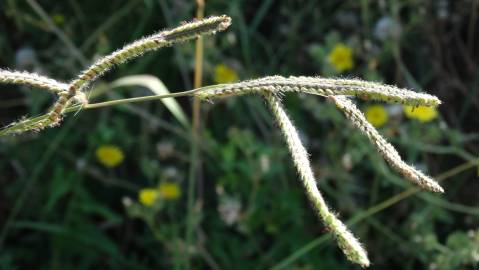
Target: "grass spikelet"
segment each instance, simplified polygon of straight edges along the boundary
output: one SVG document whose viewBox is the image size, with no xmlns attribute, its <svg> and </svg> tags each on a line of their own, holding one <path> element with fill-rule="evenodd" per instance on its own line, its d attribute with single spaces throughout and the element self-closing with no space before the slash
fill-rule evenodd
<svg viewBox="0 0 479 270">
<path fill-rule="evenodd" d="M 444 192 L 443 188 L 435 181 L 421 172 L 404 162 L 395 148 L 384 139 L 378 132 L 366 119 L 362 112 L 345 96 L 330 96 L 330 98 L 339 109 L 343 111 L 345 115 L 362 133 L 366 135 L 377 150 L 392 167 L 402 175 L 413 183 L 426 190 L 442 193 Z"/>
<path fill-rule="evenodd" d="M 438 106 L 441 102 L 437 97 L 423 93 L 419 93 L 409 90 L 374 82 L 368 82 L 357 79 L 342 79 L 314 77 L 295 77 L 270 76 L 262 78 L 237 83 L 221 85 L 198 92 L 197 96 L 204 99 L 226 96 L 238 95 L 242 95 L 250 93 L 258 93 L 264 91 L 277 92 L 300 92 L 323 96 L 342 95 L 354 96 L 365 99 L 377 100 L 415 106 L 421 105 L 428 106 Z"/>
<path fill-rule="evenodd" d="M 53 93 L 59 93 L 68 89 L 68 85 L 64 83 L 59 82 L 53 79 L 39 75 L 34 73 L 14 71 L 11 71 L 0 69 L 0 83 L 6 84 L 10 84 L 25 85 L 33 87 L 47 90 Z"/>
<path fill-rule="evenodd" d="M 104 73 L 116 65 L 120 64 L 137 57 L 147 52 L 178 43 L 187 41 L 198 37 L 196 36 L 213 34 L 219 31 L 225 30 L 231 23 L 231 18 L 225 15 L 221 16 L 215 16 L 204 19 L 190 22 L 170 30 L 166 30 L 143 38 L 133 42 L 116 51 L 111 54 L 100 59 L 80 74 L 70 85 L 70 91 L 82 91 L 90 83 Z"/>
<path fill-rule="evenodd" d="M 312 204 L 316 213 L 335 237 L 339 246 L 349 260 L 366 268 L 370 263 L 365 250 L 359 242 L 341 221 L 330 211 L 317 186 L 311 167 L 307 152 L 302 144 L 296 129 L 283 108 L 279 99 L 272 92 L 264 92 L 264 96 L 270 107 L 276 121 L 286 142 L 294 163 L 306 192 L 308 198 Z"/>
</svg>

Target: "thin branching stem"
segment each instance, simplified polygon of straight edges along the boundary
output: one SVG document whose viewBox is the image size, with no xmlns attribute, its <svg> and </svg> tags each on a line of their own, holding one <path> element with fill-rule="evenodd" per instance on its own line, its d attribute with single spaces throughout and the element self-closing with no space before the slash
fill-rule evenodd
<svg viewBox="0 0 479 270">
<path fill-rule="evenodd" d="M 186 91 L 173 93 L 162 95 L 155 95 L 140 97 L 121 99 L 103 102 L 88 104 L 85 105 L 81 104 L 74 104 L 68 105 L 65 109 L 63 113 L 77 112 L 81 110 L 86 110 L 103 108 L 117 105 L 141 102 L 153 101 L 168 98 L 180 97 L 185 96 L 193 96 L 195 92 L 203 90 L 201 89 L 203 88 Z M 16 122 L 7 126 L 0 130 L 0 136 L 10 135 L 22 133 L 31 130 L 35 130 L 36 127 L 40 128 L 43 126 L 51 124 L 48 113 L 43 115 Z"/>
<path fill-rule="evenodd" d="M 200 124 L 201 111 L 200 100 L 197 96 L 193 98 L 192 115 L 192 125 L 191 134 L 192 136 L 190 154 L 190 164 L 188 180 L 187 209 L 186 232 L 186 240 L 187 248 L 194 243 L 193 232 L 196 226 L 195 221 L 195 192 L 199 176 L 200 167 L 201 163 L 200 154 L 198 143 L 200 139 L 200 133 L 201 129 Z M 203 40 L 201 36 L 198 36 L 195 46 L 195 61 L 194 84 L 194 88 L 200 88 L 202 84 L 203 70 Z M 196 19 L 202 20 L 204 16 L 204 8 L 205 4 L 203 0 L 197 0 L 197 10 Z M 186 269 L 191 269 L 191 261 L 190 254 L 187 252 Z"/>
</svg>

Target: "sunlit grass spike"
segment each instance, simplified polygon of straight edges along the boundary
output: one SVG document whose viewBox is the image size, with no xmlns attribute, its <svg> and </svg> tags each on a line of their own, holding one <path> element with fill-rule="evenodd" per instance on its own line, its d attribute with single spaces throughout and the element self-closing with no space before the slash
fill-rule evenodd
<svg viewBox="0 0 479 270">
<path fill-rule="evenodd" d="M 378 100 L 393 103 L 398 103 L 415 106 L 421 105 L 428 106 L 438 106 L 441 102 L 437 97 L 424 93 L 418 93 L 413 91 L 392 86 L 373 82 L 368 82 L 357 79 L 345 79 L 312 77 L 295 77 L 269 76 L 263 78 L 251 80 L 230 84 L 218 85 L 217 87 L 197 93 L 197 96 L 201 98 L 212 98 L 226 96 L 242 95 L 252 93 L 259 93 L 264 90 L 277 93 L 288 92 L 297 92 L 306 93 L 323 96 L 342 95 L 355 96 L 364 99 Z"/>
<path fill-rule="evenodd" d="M 271 110 L 285 140 L 302 183 L 306 191 L 308 198 L 312 204 L 318 216 L 324 223 L 335 237 L 339 246 L 349 260 L 366 268 L 370 263 L 365 250 L 359 242 L 341 221 L 330 211 L 317 186 L 311 167 L 307 152 L 300 139 L 296 129 L 284 110 L 278 97 L 269 92 L 264 92 L 264 96 L 271 109 Z"/>
<path fill-rule="evenodd" d="M 53 79 L 39 75 L 34 73 L 14 71 L 11 71 L 0 69 L 0 83 L 7 84 L 25 85 L 28 86 L 44 89 L 53 93 L 57 93 L 68 90 L 68 85 L 64 83 L 59 82 Z"/>
<path fill-rule="evenodd" d="M 438 183 L 428 176 L 427 176 L 413 167 L 405 163 L 401 158 L 399 154 L 394 147 L 385 140 L 378 132 L 366 119 L 362 112 L 345 96 L 331 96 L 330 98 L 339 109 L 343 111 L 345 115 L 353 124 L 356 127 L 367 136 L 373 145 L 377 150 L 392 167 L 406 178 L 417 185 L 426 190 L 442 193 L 445 191 L 443 189 Z"/>
</svg>

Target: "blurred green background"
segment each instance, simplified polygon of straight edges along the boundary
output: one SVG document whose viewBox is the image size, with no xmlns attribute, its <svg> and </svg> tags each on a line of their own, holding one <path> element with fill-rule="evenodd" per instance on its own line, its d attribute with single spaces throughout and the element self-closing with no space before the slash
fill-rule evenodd
<svg viewBox="0 0 479 270">
<path fill-rule="evenodd" d="M 256 96 L 244 96 L 202 103 L 198 172 L 194 174 L 194 208 L 190 215 L 187 210 L 191 140 L 191 98 L 177 98 L 179 106 L 172 110 L 159 101 L 88 110 L 68 115 L 61 126 L 39 132 L 0 138 L 0 269 L 184 269 L 189 257 L 191 269 L 353 269 L 360 268 L 348 263 L 308 204 L 282 139 L 262 99 Z M 352 128 L 337 109 L 322 98 L 291 94 L 284 96 L 285 105 L 294 120 L 309 151 L 320 188 L 330 205 L 367 247 L 374 269 L 479 269 L 479 183 L 478 179 L 479 39 L 479 1 L 429 0 L 376 1 L 362 0 L 222 1 L 206 0 L 206 15 L 230 15 L 234 22 L 227 31 L 204 39 L 204 85 L 213 84 L 277 74 L 360 78 L 388 83 L 437 95 L 444 102 L 437 110 L 409 111 L 400 105 L 365 102 L 358 103 L 371 122 L 392 142 L 407 161 L 441 181 L 446 193 L 442 195 L 419 192 L 391 169 L 362 134 Z M 26 70 L 67 81 L 99 57 L 107 54 L 138 38 L 192 19 L 197 11 L 194 0 L 134 0 L 86 1 L 0 0 L 0 68 Z M 195 41 L 149 53 L 110 72 L 93 86 L 90 95 L 90 103 L 121 98 L 149 95 L 161 90 L 160 79 L 171 92 L 193 89 Z M 51 105 L 53 96 L 20 86 L 0 85 L 0 122 L 4 126 L 26 115 L 39 115 Z M 118 79 L 133 79 L 135 85 L 117 87 Z M 189 223 L 193 231 L 193 241 L 187 241 L 184 234 Z"/>
</svg>

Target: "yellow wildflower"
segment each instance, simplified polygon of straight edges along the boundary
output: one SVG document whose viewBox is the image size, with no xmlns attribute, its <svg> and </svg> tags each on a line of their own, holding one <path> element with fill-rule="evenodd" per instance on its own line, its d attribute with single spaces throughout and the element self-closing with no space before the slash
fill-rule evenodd
<svg viewBox="0 0 479 270">
<path fill-rule="evenodd" d="M 96 156 L 99 162 L 105 166 L 106 167 L 115 167 L 119 165 L 124 160 L 124 156 L 122 151 L 119 147 L 112 145 L 104 145 L 97 148 L 96 152 Z"/>
<path fill-rule="evenodd" d="M 349 70 L 353 68 L 354 67 L 354 63 L 352 55 L 352 49 L 347 46 L 341 43 L 338 43 L 333 49 L 328 56 L 328 60 L 331 65 L 337 70 L 335 71 L 341 72 Z"/>
<path fill-rule="evenodd" d="M 146 206 L 152 206 L 155 202 L 158 197 L 159 193 L 158 194 L 158 189 L 152 188 L 145 188 L 140 190 L 138 197 L 140 203 Z"/>
<path fill-rule="evenodd" d="M 381 127 L 382 126 L 387 122 L 388 118 L 388 113 L 386 109 L 383 106 L 379 105 L 371 105 L 373 106 L 368 106 L 365 111 L 365 115 L 368 122 L 370 122 L 373 126 L 377 127 Z"/>
<path fill-rule="evenodd" d="M 159 192 L 162 198 L 163 198 L 166 200 L 174 200 L 180 197 L 181 195 L 181 190 L 178 184 L 170 182 L 164 182 L 166 183 L 161 183 L 159 187 Z"/>
<path fill-rule="evenodd" d="M 238 76 L 236 72 L 231 68 L 223 64 L 220 64 L 215 67 L 214 76 L 214 81 L 219 84 L 226 83 L 234 82 L 238 80 Z"/>
<path fill-rule="evenodd" d="M 437 118 L 438 113 L 436 108 L 432 107 L 424 106 L 419 106 L 415 107 L 411 106 L 404 106 L 404 110 L 405 114 L 408 118 L 415 119 L 416 119 L 422 122 L 428 122 L 436 118 Z"/>
</svg>

